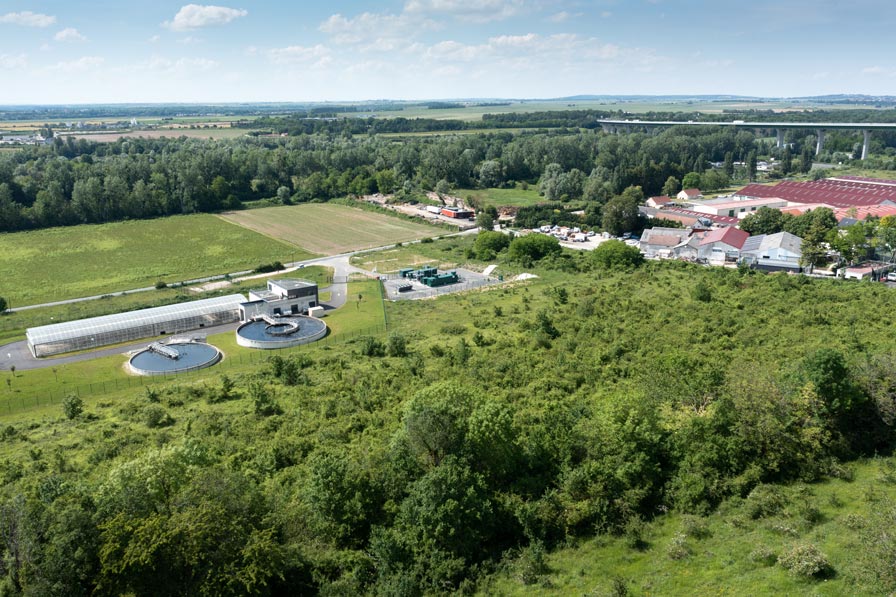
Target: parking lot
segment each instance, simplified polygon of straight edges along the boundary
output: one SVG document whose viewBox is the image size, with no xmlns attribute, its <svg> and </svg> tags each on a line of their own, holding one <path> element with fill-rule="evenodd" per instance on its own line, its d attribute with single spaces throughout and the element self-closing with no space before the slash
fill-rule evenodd
<svg viewBox="0 0 896 597">
<path fill-rule="evenodd" d="M 455 270 L 461 280 L 457 283 L 435 288 L 428 287 L 421 282 L 402 278 L 395 274 L 382 277 L 386 298 L 393 301 L 400 300 L 415 300 L 474 289 L 502 283 L 497 277 L 487 276 L 479 272 L 459 268 Z M 410 291 L 399 292 L 399 288 L 408 285 L 412 286 Z"/>
</svg>

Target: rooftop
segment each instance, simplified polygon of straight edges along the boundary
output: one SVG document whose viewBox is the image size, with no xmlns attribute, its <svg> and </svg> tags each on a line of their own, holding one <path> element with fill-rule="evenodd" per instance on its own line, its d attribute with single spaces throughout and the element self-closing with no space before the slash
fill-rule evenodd
<svg viewBox="0 0 896 597">
<path fill-rule="evenodd" d="M 717 242 L 721 242 L 740 249 L 750 236 L 747 232 L 733 227 L 726 227 L 712 230 L 703 234 L 700 238 L 699 245 L 701 246 Z"/>
<path fill-rule="evenodd" d="M 753 198 L 768 197 L 776 197 L 797 203 L 826 204 L 835 207 L 847 207 L 863 205 L 877 205 L 888 200 L 896 200 L 896 181 L 867 179 L 855 177 L 841 177 L 808 182 L 785 181 L 775 185 L 749 184 L 734 195 Z"/>
<path fill-rule="evenodd" d="M 296 279 L 281 279 L 277 280 L 269 280 L 270 284 L 275 285 L 284 290 L 292 290 L 317 286 L 317 284 L 308 280 Z"/>
<path fill-rule="evenodd" d="M 138 326 L 189 318 L 231 310 L 237 310 L 246 297 L 240 294 L 234 294 L 225 296 L 139 310 L 31 328 L 26 330 L 26 336 L 32 345 L 63 341 L 95 334 L 104 334 L 132 328 Z"/>
<path fill-rule="evenodd" d="M 741 250 L 742 252 L 757 251 L 763 251 L 776 248 L 781 248 L 793 253 L 801 253 L 802 238 L 787 232 L 780 232 L 775 234 L 750 236 L 745 242 Z"/>
</svg>

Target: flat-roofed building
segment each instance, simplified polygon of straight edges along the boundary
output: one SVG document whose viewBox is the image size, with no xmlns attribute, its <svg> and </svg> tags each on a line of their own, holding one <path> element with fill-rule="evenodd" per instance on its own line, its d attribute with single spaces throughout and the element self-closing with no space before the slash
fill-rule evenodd
<svg viewBox="0 0 896 597">
<path fill-rule="evenodd" d="M 717 216 L 721 216 L 741 218 L 756 211 L 761 207 L 766 207 L 780 209 L 788 206 L 788 201 L 784 199 L 773 197 L 763 197 L 765 198 L 747 199 L 741 199 L 723 198 L 711 200 L 700 203 L 695 203 L 690 209 L 697 212 Z"/>
<path fill-rule="evenodd" d="M 312 281 L 292 279 L 282 279 L 280 280 L 268 280 L 266 289 L 253 290 L 249 292 L 249 301 L 239 304 L 240 316 L 241 320 L 246 321 L 265 315 L 272 316 L 307 313 L 308 309 L 318 306 L 319 302 L 318 285 Z"/>
<path fill-rule="evenodd" d="M 243 295 L 235 294 L 226 296 L 85 319 L 26 329 L 27 344 L 34 357 L 41 357 L 165 335 L 170 335 L 212 326 L 238 322 L 240 318 L 240 304 L 246 300 Z"/>
</svg>

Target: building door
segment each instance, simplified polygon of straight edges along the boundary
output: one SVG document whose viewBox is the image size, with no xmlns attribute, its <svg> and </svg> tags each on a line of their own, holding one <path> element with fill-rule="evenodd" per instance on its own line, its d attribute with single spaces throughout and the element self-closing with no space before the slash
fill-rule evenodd
<svg viewBox="0 0 896 597">
<path fill-rule="evenodd" d="M 291 307 L 291 313 L 295 315 L 295 314 L 299 314 L 299 305 L 297 304 L 293 304 Z"/>
</svg>

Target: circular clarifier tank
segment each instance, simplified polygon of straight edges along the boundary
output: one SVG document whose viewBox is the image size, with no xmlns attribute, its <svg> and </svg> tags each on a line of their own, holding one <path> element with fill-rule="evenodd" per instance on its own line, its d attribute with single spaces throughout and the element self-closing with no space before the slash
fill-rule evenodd
<svg viewBox="0 0 896 597">
<path fill-rule="evenodd" d="M 221 359 L 221 352 L 215 347 L 206 343 L 196 342 L 184 342 L 180 343 L 163 344 L 154 343 L 130 358 L 128 365 L 132 372 L 141 375 L 157 375 L 186 372 L 200 369 L 214 365 Z"/>
<path fill-rule="evenodd" d="M 274 319 L 250 321 L 240 326 L 236 331 L 237 343 L 242 346 L 261 349 L 272 349 L 285 348 L 313 342 L 325 336 L 327 332 L 327 325 L 319 319 L 306 316 L 296 315 L 298 316 L 281 317 Z"/>
</svg>

